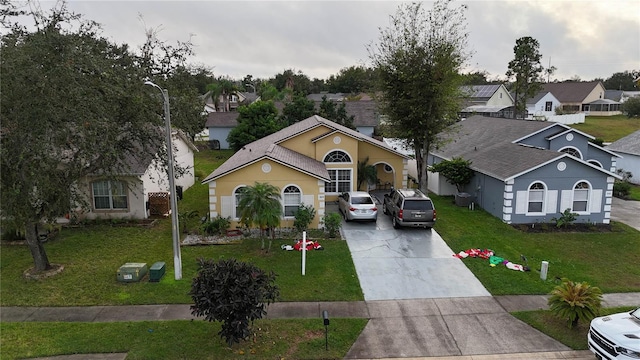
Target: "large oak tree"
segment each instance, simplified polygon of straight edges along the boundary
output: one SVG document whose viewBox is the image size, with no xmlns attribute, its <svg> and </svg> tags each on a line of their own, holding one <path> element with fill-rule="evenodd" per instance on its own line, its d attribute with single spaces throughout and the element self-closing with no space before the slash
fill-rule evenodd
<svg viewBox="0 0 640 360">
<path fill-rule="evenodd" d="M 461 98 L 460 87 L 462 82 L 461 69 L 470 55 L 467 49 L 467 39 L 465 11 L 467 6 L 451 7 L 452 0 L 437 0 L 430 11 L 425 11 L 421 3 L 401 4 L 386 29 L 381 29 L 379 43 L 369 46 L 370 57 L 380 77 L 379 88 L 381 95 L 378 99 L 382 114 L 386 116 L 386 123 L 382 125 L 385 136 L 403 139 L 410 147 L 414 148 L 418 168 L 419 188 L 426 192 L 428 187 L 427 168 L 427 155 L 436 143 L 438 135 L 457 121 Z"/>
<path fill-rule="evenodd" d="M 99 174 L 110 177 L 129 172 L 127 162 L 122 159 L 151 156 L 166 164 L 164 141 L 162 113 L 162 98 L 157 90 L 144 85 L 144 79 L 154 75 L 151 79 L 160 85 L 165 85 L 171 74 L 152 73 L 141 64 L 155 64 L 160 60 L 134 54 L 126 45 L 117 45 L 101 36 L 99 26 L 67 11 L 63 3 L 49 14 L 32 14 L 37 23 L 32 31 L 14 23 L 1 41 L 2 62 L 1 101 L 0 113 L 2 117 L 0 151 L 0 209 L 3 220 L 10 220 L 25 231 L 26 239 L 34 261 L 34 270 L 39 273 L 52 267 L 37 234 L 37 224 L 63 215 L 75 206 L 89 206 L 84 189 L 75 186 L 83 177 Z M 189 116 L 186 109 L 182 115 Z"/>
</svg>

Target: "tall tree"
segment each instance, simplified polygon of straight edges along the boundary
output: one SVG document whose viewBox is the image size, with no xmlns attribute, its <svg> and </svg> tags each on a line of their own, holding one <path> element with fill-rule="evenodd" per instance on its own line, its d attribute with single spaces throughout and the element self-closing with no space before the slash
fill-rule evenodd
<svg viewBox="0 0 640 360">
<path fill-rule="evenodd" d="M 514 48 L 514 59 L 509 62 L 506 74 L 508 78 L 516 77 L 511 90 L 515 94 L 514 98 L 515 108 L 513 115 L 514 118 L 522 116 L 526 117 L 526 101 L 537 94 L 541 89 L 540 81 L 541 75 L 544 70 L 540 62 L 542 56 L 539 52 L 539 44 L 536 39 L 527 36 L 517 39 Z"/>
<path fill-rule="evenodd" d="M 631 71 L 627 71 L 615 73 L 610 77 L 603 81 L 603 85 L 605 89 L 612 90 L 637 91 L 639 90 L 634 80 L 640 78 L 640 71 L 636 70 Z"/>
<path fill-rule="evenodd" d="M 286 102 L 282 110 L 282 114 L 279 119 L 282 125 L 285 127 L 297 122 L 305 119 L 312 116 L 316 113 L 315 109 L 315 105 L 313 101 L 300 94 L 294 97 L 293 101 Z"/>
<path fill-rule="evenodd" d="M 277 118 L 278 113 L 276 108 L 272 101 L 257 101 L 249 105 L 243 105 L 238 108 L 239 115 L 237 120 L 239 124 L 231 130 L 227 138 L 229 145 L 234 151 L 238 151 L 245 145 L 277 131 L 281 128 L 278 123 Z"/>
<path fill-rule="evenodd" d="M 382 112 L 388 120 L 383 129 L 386 136 L 402 139 L 411 147 L 415 149 L 420 189 L 426 192 L 428 187 L 427 172 L 427 156 L 438 139 L 438 135 L 457 121 L 460 107 L 462 77 L 460 71 L 470 55 L 467 51 L 467 41 L 468 35 L 466 31 L 465 4 L 455 8 L 449 7 L 454 0 L 437 0 L 430 11 L 425 12 L 421 3 L 401 4 L 395 15 L 391 17 L 390 27 L 381 30 L 379 43 L 368 47 L 371 60 L 378 72 L 380 81 L 379 88 L 381 95 L 378 100 Z"/>
<path fill-rule="evenodd" d="M 26 230 L 26 239 L 34 261 L 34 271 L 40 272 L 50 269 L 52 265 L 37 235 L 37 224 L 45 219 L 53 219 L 66 213 L 77 204 L 88 205 L 84 191 L 73 185 L 86 176 L 97 173 L 110 174 L 125 173 L 129 170 L 122 159 L 146 154 L 157 157 L 164 144 L 164 134 L 157 132 L 164 122 L 155 110 L 160 108 L 158 94 L 142 84 L 147 73 L 140 66 L 146 59 L 133 55 L 126 46 L 114 44 L 99 35 L 99 26 L 67 11 L 63 3 L 49 15 L 33 14 L 38 24 L 32 32 L 16 25 L 1 40 L 2 61 L 0 65 L 2 80 L 0 87 L 2 125 L 0 148 L 0 207 L 2 216 L 13 221 Z"/>
<path fill-rule="evenodd" d="M 337 75 L 331 75 L 327 81 L 329 90 L 330 92 L 339 93 L 348 93 L 355 94 L 370 91 L 374 86 L 374 70 L 364 66 L 353 66 L 341 69 Z"/>
<path fill-rule="evenodd" d="M 354 123 L 355 115 L 348 115 L 346 110 L 346 106 L 343 101 L 338 105 L 333 101 L 327 99 L 326 95 L 322 97 L 322 101 L 319 105 L 319 108 L 317 112 L 320 116 L 339 124 L 354 130 L 356 129 Z"/>
</svg>

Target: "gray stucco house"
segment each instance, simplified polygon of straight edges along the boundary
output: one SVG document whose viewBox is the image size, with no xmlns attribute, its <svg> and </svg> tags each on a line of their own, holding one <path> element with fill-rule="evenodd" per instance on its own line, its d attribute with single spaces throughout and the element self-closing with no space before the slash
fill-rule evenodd
<svg viewBox="0 0 640 360">
<path fill-rule="evenodd" d="M 559 123 L 473 116 L 457 124 L 455 130 L 444 145 L 433 151 L 428 158 L 430 164 L 458 157 L 471 161 L 475 176 L 465 189 L 476 205 L 509 224 L 549 223 L 567 208 L 578 215 L 576 222 L 585 222 L 599 224 L 609 224 L 614 180 L 620 176 L 615 175 L 617 154 L 590 142 L 594 137 Z M 429 173 L 429 189 L 438 195 L 450 195 L 455 193 L 455 188 L 446 182 L 439 174 Z"/>
</svg>

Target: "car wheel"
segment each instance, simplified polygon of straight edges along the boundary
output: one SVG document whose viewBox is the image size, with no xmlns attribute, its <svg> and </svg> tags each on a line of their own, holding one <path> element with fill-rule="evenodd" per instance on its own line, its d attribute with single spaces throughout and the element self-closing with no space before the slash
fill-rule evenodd
<svg viewBox="0 0 640 360">
<path fill-rule="evenodd" d="M 401 227 L 400 226 L 395 216 L 392 216 L 392 223 L 393 227 L 397 229 Z"/>
</svg>

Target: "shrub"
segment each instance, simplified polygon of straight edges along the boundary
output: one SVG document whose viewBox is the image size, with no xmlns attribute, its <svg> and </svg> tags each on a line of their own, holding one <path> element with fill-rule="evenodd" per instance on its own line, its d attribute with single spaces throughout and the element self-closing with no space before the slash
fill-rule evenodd
<svg viewBox="0 0 640 360">
<path fill-rule="evenodd" d="M 613 188 L 614 192 L 614 196 L 624 199 L 627 198 L 630 194 L 631 190 L 631 186 L 628 182 L 624 182 L 616 181 Z"/>
<path fill-rule="evenodd" d="M 550 294 L 548 304 L 552 313 L 560 319 L 567 319 L 569 328 L 576 326 L 580 320 L 589 321 L 599 315 L 601 309 L 602 295 L 602 291 L 597 287 L 591 286 L 585 282 L 579 283 L 575 283 L 565 278 L 562 283 L 554 288 Z"/>
<path fill-rule="evenodd" d="M 306 230 L 311 222 L 312 222 L 316 215 L 316 211 L 312 205 L 306 205 L 302 204 L 294 213 L 295 219 L 293 224 L 296 230 L 301 233 Z"/>
<path fill-rule="evenodd" d="M 210 235 L 221 235 L 225 233 L 229 229 L 230 225 L 230 218 L 224 218 L 218 215 L 217 217 L 207 222 L 202 225 L 202 230 L 205 234 Z"/>
<path fill-rule="evenodd" d="M 190 294 L 194 303 L 191 307 L 191 313 L 196 316 L 204 316 L 207 321 L 219 321 L 223 323 L 218 334 L 226 341 L 229 346 L 246 339 L 251 335 L 250 327 L 256 319 L 261 319 L 266 313 L 266 305 L 275 301 L 279 294 L 279 290 L 275 283 L 276 274 L 274 272 L 266 273 L 261 269 L 252 264 L 230 259 L 215 261 L 211 259 L 198 259 L 199 271 L 193 280 Z"/>
<path fill-rule="evenodd" d="M 559 228 L 564 227 L 574 222 L 576 219 L 578 215 L 577 213 L 573 213 L 572 214 L 571 209 L 567 208 L 561 213 L 559 218 L 551 218 L 553 219 L 551 220 L 556 222 L 556 227 Z"/>
<path fill-rule="evenodd" d="M 465 185 L 466 185 L 470 182 L 474 175 L 474 171 L 470 167 L 471 163 L 472 162 L 459 157 L 455 157 L 451 160 L 444 160 L 439 163 L 432 165 L 429 170 L 433 172 L 437 172 L 444 176 L 449 183 L 456 186 L 458 192 L 462 192 Z"/>
<path fill-rule="evenodd" d="M 324 214 L 323 221 L 325 229 L 328 233 L 329 237 L 333 238 L 337 235 L 341 226 L 342 222 L 342 218 L 339 213 L 333 212 Z"/>
</svg>

